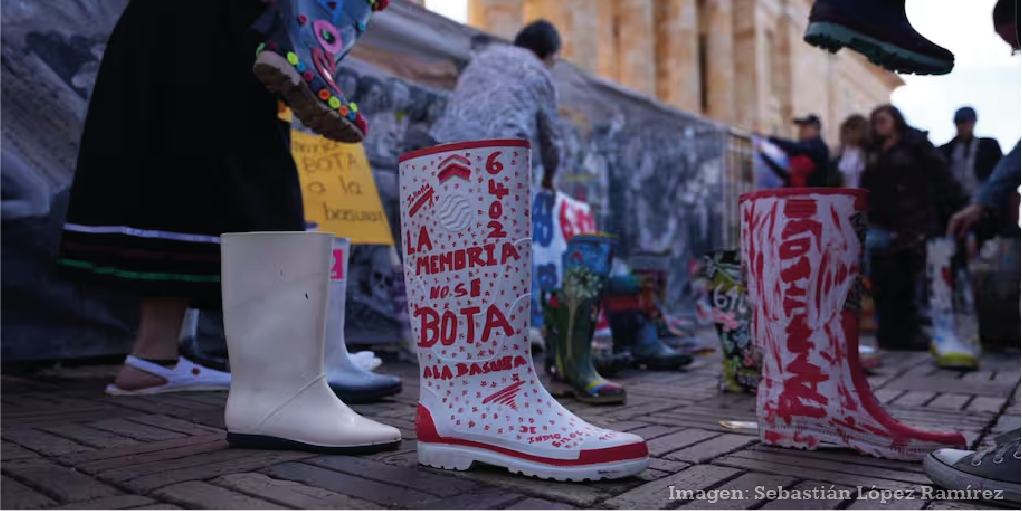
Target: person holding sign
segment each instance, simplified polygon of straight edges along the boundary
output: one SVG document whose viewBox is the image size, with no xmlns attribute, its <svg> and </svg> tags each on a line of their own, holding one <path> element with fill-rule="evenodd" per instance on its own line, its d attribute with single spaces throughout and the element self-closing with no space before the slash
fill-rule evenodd
<svg viewBox="0 0 1022 511">
<path fill-rule="evenodd" d="M 268 13 L 266 4 L 256 0 L 184 1 L 178 2 L 130 1 L 110 36 L 90 102 L 56 263 L 66 277 L 78 282 L 122 290 L 140 298 L 140 319 L 135 346 L 115 380 L 113 393 L 149 394 L 174 388 L 173 384 L 207 369 L 179 360 L 178 337 L 187 308 L 224 311 L 232 375 L 225 422 L 230 443 L 339 452 L 378 450 L 396 446 L 401 432 L 361 417 L 340 402 L 322 379 L 323 369 L 323 312 L 331 239 L 322 239 L 321 233 L 307 233 L 298 173 L 289 148 L 289 124 L 279 121 L 277 99 L 251 71 L 263 38 L 251 27 Z M 308 2 L 310 22 L 323 22 L 334 13 L 329 5 Z M 224 307 L 230 295 L 256 301 Z M 301 300 L 281 292 L 305 288 Z M 301 261 L 323 262 L 320 274 Z M 236 275 L 221 287 L 221 273 Z M 195 87 L 200 79 L 210 84 L 205 88 Z M 293 310 L 279 306 L 292 299 Z M 234 250 L 227 250 L 228 239 L 234 239 Z"/>
</svg>

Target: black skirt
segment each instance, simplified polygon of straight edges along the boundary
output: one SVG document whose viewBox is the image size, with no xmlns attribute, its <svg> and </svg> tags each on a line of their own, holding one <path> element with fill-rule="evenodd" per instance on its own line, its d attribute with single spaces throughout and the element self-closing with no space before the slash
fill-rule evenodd
<svg viewBox="0 0 1022 511">
<path fill-rule="evenodd" d="M 110 36 L 89 107 L 57 263 L 62 273 L 72 279 L 120 289 L 141 297 L 178 297 L 191 299 L 193 307 L 219 309 L 221 300 L 219 235 L 226 232 L 305 230 L 298 173 L 289 151 L 289 126 L 278 119 L 277 100 L 251 72 L 259 39 L 248 28 L 266 7 L 260 0 L 188 0 L 173 2 L 132 0 Z"/>
</svg>

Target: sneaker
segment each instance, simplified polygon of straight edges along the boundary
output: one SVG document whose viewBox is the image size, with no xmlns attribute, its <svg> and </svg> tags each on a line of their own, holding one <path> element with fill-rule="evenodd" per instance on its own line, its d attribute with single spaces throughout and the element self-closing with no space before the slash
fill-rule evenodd
<svg viewBox="0 0 1022 511">
<path fill-rule="evenodd" d="M 997 439 L 1005 441 L 987 449 L 979 451 L 952 449 L 938 449 L 924 459 L 924 472 L 936 484 L 950 490 L 967 491 L 963 498 L 979 498 L 1000 502 L 1006 501 L 1020 504 L 1020 435 L 1017 429 L 1011 437 L 1005 435 Z"/>
<path fill-rule="evenodd" d="M 950 73 L 954 66 L 954 55 L 948 50 L 933 43 L 918 33 L 909 22 L 905 10 L 905 0 L 816 0 L 813 5 L 804 38 L 808 44 L 834 53 L 846 47 L 858 52 L 875 64 L 893 72 L 921 75 L 944 75 Z"/>
<path fill-rule="evenodd" d="M 338 64 L 350 51 L 366 29 L 372 12 L 384 10 L 390 0 L 277 0 L 252 27 L 265 37 L 265 42 L 258 47 L 253 72 L 271 90 L 284 98 L 302 124 L 326 138 L 345 143 L 357 143 L 362 141 L 367 131 L 366 122 L 354 103 L 349 103 L 335 81 Z"/>
</svg>

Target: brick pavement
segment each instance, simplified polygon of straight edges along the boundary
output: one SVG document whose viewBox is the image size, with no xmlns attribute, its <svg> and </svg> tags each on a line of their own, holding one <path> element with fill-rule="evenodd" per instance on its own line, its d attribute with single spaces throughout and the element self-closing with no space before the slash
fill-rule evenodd
<svg viewBox="0 0 1022 511">
<path fill-rule="evenodd" d="M 361 413 L 401 429 L 406 439 L 399 450 L 365 457 L 319 456 L 301 453 L 226 449 L 222 417 L 225 393 L 192 393 L 148 397 L 104 398 L 101 391 L 115 367 L 52 370 L 29 377 L 2 377 L 2 508 L 9 509 L 300 509 L 304 508 L 521 509 L 630 508 L 655 509 L 990 509 L 989 504 L 919 500 L 919 487 L 928 483 L 920 464 L 875 459 L 840 450 L 798 451 L 759 446 L 755 431 L 724 429 L 719 420 L 754 420 L 754 401 L 750 397 L 719 394 L 715 389 L 718 360 L 702 359 L 683 373 L 627 373 L 616 379 L 628 385 L 629 404 L 617 407 L 594 407 L 571 401 L 566 406 L 597 425 L 638 433 L 650 441 L 651 468 L 634 479 L 593 484 L 565 484 L 513 476 L 501 469 L 481 467 L 462 473 L 417 467 L 413 419 L 418 392 L 415 366 L 395 363 L 382 368 L 406 377 L 405 391 L 388 402 L 354 407 Z M 982 371 L 967 374 L 936 370 L 926 354 L 885 354 L 886 368 L 870 379 L 877 396 L 894 415 L 916 425 L 960 428 L 975 447 L 985 445 L 995 434 L 1020 426 L 1018 355 L 987 358 Z M 790 489 L 851 489 L 852 499 L 786 500 L 755 498 L 756 487 Z M 684 489 L 748 490 L 747 500 L 668 500 L 668 486 Z M 888 502 L 856 498 L 855 486 L 874 487 L 881 489 L 916 489 L 917 499 Z"/>
</svg>

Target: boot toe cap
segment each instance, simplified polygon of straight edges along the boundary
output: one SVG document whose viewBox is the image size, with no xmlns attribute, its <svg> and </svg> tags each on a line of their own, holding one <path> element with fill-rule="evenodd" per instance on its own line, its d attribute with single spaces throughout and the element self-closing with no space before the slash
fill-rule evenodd
<svg viewBox="0 0 1022 511">
<path fill-rule="evenodd" d="M 618 461 L 626 459 L 648 458 L 648 448 L 645 440 L 634 434 L 605 430 L 601 435 L 587 436 L 580 447 L 585 457 L 608 458 L 602 462 L 611 461 Z"/>
<path fill-rule="evenodd" d="M 949 466 L 953 466 L 966 457 L 974 453 L 974 451 L 949 448 L 941 448 L 943 449 L 938 449 L 932 452 L 930 456 L 942 463 Z"/>
</svg>

